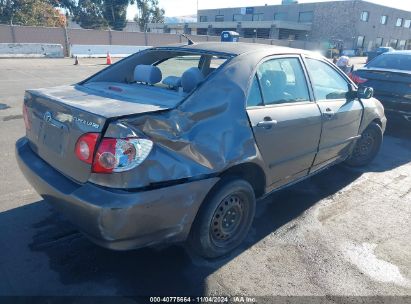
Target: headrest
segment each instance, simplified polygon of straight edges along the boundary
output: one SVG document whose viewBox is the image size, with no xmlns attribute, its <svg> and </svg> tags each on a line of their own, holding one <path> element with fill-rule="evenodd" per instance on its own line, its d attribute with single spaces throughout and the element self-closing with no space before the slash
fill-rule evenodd
<svg viewBox="0 0 411 304">
<path fill-rule="evenodd" d="M 196 67 L 192 67 L 184 72 L 182 75 L 181 80 L 181 84 L 183 88 L 183 91 L 187 93 L 191 92 L 194 88 L 196 88 L 199 83 L 204 80 L 204 76 L 201 71 L 197 68 Z"/>
<path fill-rule="evenodd" d="M 143 82 L 152 85 L 157 83 L 161 81 L 162 77 L 162 75 L 161 71 L 158 67 L 150 65 L 137 65 L 134 70 L 134 80 L 137 82 Z"/>
<path fill-rule="evenodd" d="M 181 87 L 181 77 L 173 76 L 168 76 L 161 82 L 171 88 L 175 89 L 176 88 Z"/>
</svg>

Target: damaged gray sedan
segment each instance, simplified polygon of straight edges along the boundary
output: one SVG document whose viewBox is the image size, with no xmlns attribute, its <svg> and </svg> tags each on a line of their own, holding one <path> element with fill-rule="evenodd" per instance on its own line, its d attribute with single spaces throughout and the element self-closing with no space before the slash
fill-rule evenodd
<svg viewBox="0 0 411 304">
<path fill-rule="evenodd" d="M 276 190 L 304 179 L 336 163 L 344 162 L 352 166 L 365 166 L 375 157 L 380 147 L 386 124 L 383 107 L 372 95 L 372 89 L 364 88 L 359 91 L 349 78 L 324 58 L 308 51 L 254 44 L 230 43 L 201 43 L 185 46 L 152 48 L 130 56 L 77 84 L 44 89 L 28 90 L 25 95 L 23 108 L 26 136 L 16 142 L 16 153 L 20 169 L 40 195 L 50 202 L 94 242 L 110 249 L 125 250 L 162 243 L 185 241 L 203 257 L 218 257 L 231 251 L 243 241 L 252 223 L 257 200 Z"/>
</svg>

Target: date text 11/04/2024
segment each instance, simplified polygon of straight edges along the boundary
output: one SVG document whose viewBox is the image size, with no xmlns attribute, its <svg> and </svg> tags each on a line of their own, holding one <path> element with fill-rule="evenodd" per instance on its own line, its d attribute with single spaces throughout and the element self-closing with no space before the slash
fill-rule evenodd
<svg viewBox="0 0 411 304">
<path fill-rule="evenodd" d="M 149 299 L 150 303 L 233 303 L 231 302 L 238 303 L 255 303 L 256 301 L 255 297 L 241 296 L 235 296 L 231 297 L 225 296 L 211 296 L 189 297 L 180 297 L 150 297 Z"/>
</svg>

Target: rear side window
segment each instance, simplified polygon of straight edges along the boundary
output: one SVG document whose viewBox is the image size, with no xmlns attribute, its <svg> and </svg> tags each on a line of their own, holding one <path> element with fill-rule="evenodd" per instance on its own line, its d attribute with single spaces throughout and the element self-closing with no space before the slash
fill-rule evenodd
<svg viewBox="0 0 411 304">
<path fill-rule="evenodd" d="M 315 96 L 317 100 L 323 100 L 344 99 L 348 90 L 348 84 L 346 80 L 335 70 L 327 64 L 321 61 L 314 59 L 307 58 L 306 60 L 312 83 Z"/>
<path fill-rule="evenodd" d="M 252 82 L 247 101 L 247 106 L 250 107 L 255 106 L 259 106 L 263 105 L 263 103 L 261 93 L 256 74 L 253 78 L 253 82 Z"/>
<path fill-rule="evenodd" d="M 307 84 L 302 67 L 298 58 L 280 58 L 268 60 L 262 63 L 257 70 L 257 74 L 261 88 L 264 102 L 265 105 L 307 101 L 310 101 Z"/>
<path fill-rule="evenodd" d="M 377 57 L 366 65 L 366 67 L 371 68 L 395 69 L 400 70 L 411 70 L 411 55 L 395 55 L 389 54 L 391 55 L 382 55 Z"/>
</svg>

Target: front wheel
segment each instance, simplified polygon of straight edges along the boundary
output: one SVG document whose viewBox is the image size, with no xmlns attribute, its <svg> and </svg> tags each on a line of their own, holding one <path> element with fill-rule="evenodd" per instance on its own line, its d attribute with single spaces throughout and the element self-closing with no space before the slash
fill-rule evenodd
<svg viewBox="0 0 411 304">
<path fill-rule="evenodd" d="M 381 127 L 375 123 L 371 123 L 363 132 L 360 139 L 356 143 L 352 153 L 350 157 L 346 160 L 346 164 L 350 166 L 357 167 L 364 166 L 370 163 L 376 156 L 380 149 L 382 143 L 383 137 L 383 133 Z"/>
<path fill-rule="evenodd" d="M 247 181 L 235 178 L 225 178 L 216 187 L 212 189 L 203 204 L 197 216 L 190 233 L 189 242 L 190 247 L 198 254 L 206 258 L 215 258 L 227 254 L 239 245 L 245 239 L 254 218 L 256 201 L 253 189 Z"/>
</svg>

